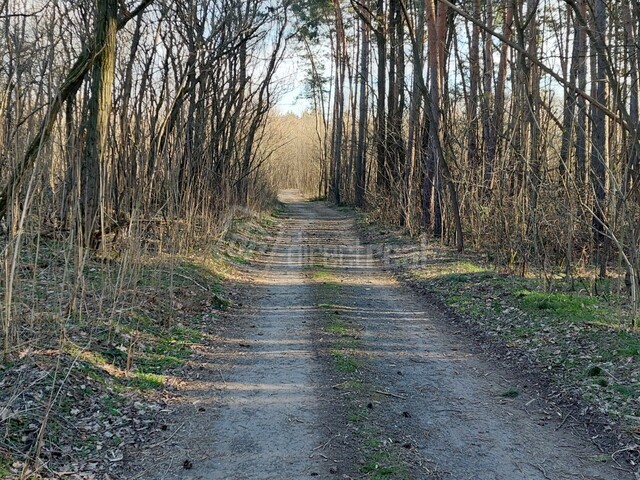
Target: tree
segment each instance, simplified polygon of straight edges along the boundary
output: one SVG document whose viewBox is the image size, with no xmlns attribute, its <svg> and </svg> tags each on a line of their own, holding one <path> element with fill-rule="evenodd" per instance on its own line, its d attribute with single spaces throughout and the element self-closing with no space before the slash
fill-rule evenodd
<svg viewBox="0 0 640 480">
<path fill-rule="evenodd" d="M 607 234 L 607 221 L 605 213 L 605 205 L 607 190 L 607 132 L 606 115 L 598 106 L 592 105 L 591 112 L 591 177 L 595 203 L 592 222 L 593 226 L 593 238 L 596 254 L 596 261 L 599 266 L 601 278 L 606 275 L 608 249 Z M 607 61 L 604 46 L 606 42 L 607 20 L 607 12 L 604 0 L 594 0 L 594 42 L 602 46 L 596 50 L 595 57 L 596 66 L 592 70 L 592 80 L 594 92 L 593 96 L 602 106 L 607 104 Z"/>
<path fill-rule="evenodd" d="M 334 0 L 335 29 L 334 50 L 335 71 L 332 131 L 331 181 L 330 186 L 329 193 L 330 199 L 338 205 L 341 201 L 342 155 L 344 128 L 343 120 L 344 116 L 344 87 L 347 61 L 346 38 L 341 4 L 339 0 Z"/>
<path fill-rule="evenodd" d="M 360 48 L 361 58 L 360 56 L 359 87 L 359 102 L 358 119 L 357 150 L 355 158 L 354 179 L 354 204 L 358 207 L 363 207 L 365 202 L 366 180 L 366 155 L 368 104 L 367 84 L 369 75 L 369 53 L 370 47 L 369 34 L 369 30 L 364 18 L 360 18 L 360 33 L 362 41 Z"/>
<path fill-rule="evenodd" d="M 89 103 L 89 111 L 86 127 L 86 140 L 82 165 L 81 202 L 83 213 L 82 226 L 84 245 L 95 245 L 95 228 L 102 202 L 105 197 L 107 162 L 107 136 L 111 114 L 112 94 L 115 72 L 116 45 L 118 4 L 117 0 L 98 0 L 95 25 L 95 44 L 94 51 L 98 52 L 92 71 L 91 96 Z M 100 220 L 101 231 L 105 228 L 104 210 Z"/>
</svg>

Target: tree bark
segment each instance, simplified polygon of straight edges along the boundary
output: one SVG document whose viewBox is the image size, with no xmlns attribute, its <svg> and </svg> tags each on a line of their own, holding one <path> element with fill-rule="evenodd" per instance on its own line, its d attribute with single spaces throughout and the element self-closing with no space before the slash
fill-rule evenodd
<svg viewBox="0 0 640 480">
<path fill-rule="evenodd" d="M 116 38 L 118 27 L 117 15 L 118 7 L 118 0 L 98 0 L 97 5 L 97 12 L 95 28 L 95 50 L 99 52 L 92 70 L 91 97 L 89 103 L 89 113 L 86 129 L 86 140 L 81 171 L 81 201 L 84 245 L 95 247 L 96 229 L 100 209 L 104 207 L 103 202 L 105 198 L 105 175 L 107 156 L 107 137 L 112 104 L 112 92 L 115 74 Z"/>
<path fill-rule="evenodd" d="M 362 18 L 360 21 L 360 28 L 362 41 L 360 55 L 361 53 L 359 78 L 360 82 L 359 91 L 359 106 L 358 121 L 357 150 L 355 159 L 354 180 L 354 202 L 356 207 L 364 207 L 366 186 L 366 145 L 368 104 L 367 85 L 369 74 L 369 53 L 370 47 L 369 30 Z"/>
<path fill-rule="evenodd" d="M 607 145 L 607 132 L 606 117 L 603 111 L 594 105 L 591 109 L 592 128 L 591 143 L 592 147 L 591 154 L 591 178 L 594 195 L 594 214 L 592 220 L 593 237 L 595 252 L 595 259 L 600 271 L 600 277 L 606 277 L 607 261 L 607 246 L 605 204 L 606 199 L 607 171 L 606 167 Z M 607 86 L 606 82 L 607 70 L 607 60 L 603 48 L 597 48 L 595 55 L 596 68 L 593 72 L 594 96 L 600 104 L 607 104 Z M 594 7 L 594 41 L 604 47 L 607 31 L 607 13 L 605 0 L 595 0 Z"/>
</svg>

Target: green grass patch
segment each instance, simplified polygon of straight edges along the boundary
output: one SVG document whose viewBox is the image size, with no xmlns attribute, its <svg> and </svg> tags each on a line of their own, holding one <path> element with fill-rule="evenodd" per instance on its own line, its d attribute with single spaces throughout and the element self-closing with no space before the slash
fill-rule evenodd
<svg viewBox="0 0 640 480">
<path fill-rule="evenodd" d="M 109 415 L 116 416 L 121 416 L 121 410 L 123 402 L 122 399 L 117 398 L 113 396 L 107 395 L 102 399 L 102 403 L 105 410 Z"/>
<path fill-rule="evenodd" d="M 312 272 L 312 276 L 315 281 L 322 282 L 329 282 L 333 277 L 332 273 L 331 273 L 330 269 L 323 265 L 318 263 L 310 265 Z"/>
<path fill-rule="evenodd" d="M 8 478 L 11 473 L 11 463 L 10 459 L 2 457 L 0 457 L 0 478 Z"/>
<path fill-rule="evenodd" d="M 141 270 L 138 282 L 139 287 L 152 287 L 167 290 L 171 288 L 191 288 L 200 289 L 199 285 L 204 285 L 209 290 L 213 292 L 219 292 L 221 288 L 222 276 L 215 270 L 215 266 L 211 265 L 205 265 L 199 260 L 195 260 L 188 258 L 184 258 L 172 264 L 165 260 L 152 263 L 145 265 Z"/>
<path fill-rule="evenodd" d="M 453 270 L 457 273 L 486 273 L 486 268 L 471 262 L 461 260 L 463 261 L 456 261 L 453 265 Z"/>
<path fill-rule="evenodd" d="M 101 362 L 96 362 L 97 365 L 108 363 L 122 368 L 126 367 L 127 352 L 117 347 L 112 346 L 107 348 L 103 348 L 93 354 L 97 358 L 101 358 L 104 360 Z"/>
<path fill-rule="evenodd" d="M 371 451 L 360 470 L 370 478 L 375 480 L 382 479 L 409 479 L 409 473 L 406 467 L 397 457 L 387 450 Z"/>
<path fill-rule="evenodd" d="M 640 335 L 636 332 L 595 325 L 587 337 L 598 343 L 598 348 L 595 353 L 599 360 L 606 362 L 610 362 L 628 364 L 628 360 L 631 359 L 636 363 L 640 358 Z"/>
<path fill-rule="evenodd" d="M 229 252 L 225 252 L 224 254 L 226 258 L 237 264 L 246 265 L 249 263 L 249 259 L 247 256 L 240 254 L 233 254 Z"/>
<path fill-rule="evenodd" d="M 355 379 L 349 379 L 335 386 L 335 388 L 348 391 L 359 392 L 363 391 L 365 388 L 365 384 L 361 380 Z"/>
<path fill-rule="evenodd" d="M 593 321 L 601 319 L 602 316 L 593 308 L 599 303 L 597 298 L 563 293 L 543 293 L 525 290 L 516 292 L 516 296 L 520 299 L 520 303 L 523 309 L 533 312 L 543 312 L 554 316 L 561 320 L 576 321 Z"/>
<path fill-rule="evenodd" d="M 195 329 L 179 325 L 170 329 L 169 333 L 172 341 L 177 342 L 184 342 L 195 343 L 200 342 L 203 338 L 203 333 Z"/>
<path fill-rule="evenodd" d="M 178 368 L 184 364 L 184 360 L 175 357 L 164 355 L 152 355 L 154 356 L 139 357 L 136 359 L 135 364 L 140 370 L 150 373 L 159 374 L 166 372 L 168 370 Z"/>
<path fill-rule="evenodd" d="M 203 337 L 202 333 L 194 329 L 182 326 L 175 326 L 165 333 L 167 335 L 153 338 L 154 343 L 143 352 L 135 358 L 135 364 L 141 371 L 157 374 L 182 366 L 192 353 L 190 344 L 202 341 Z"/>
<path fill-rule="evenodd" d="M 178 359 L 185 359 L 189 357 L 191 353 L 190 347 L 181 342 L 177 342 L 170 338 L 161 338 L 157 343 L 148 349 L 148 352 L 159 357 L 172 357 Z"/>
<path fill-rule="evenodd" d="M 612 383 L 611 388 L 624 396 L 630 398 L 636 398 L 638 395 L 638 391 L 634 388 L 630 386 L 626 385 L 617 384 L 613 384 Z"/>
<path fill-rule="evenodd" d="M 215 308 L 219 310 L 227 311 L 233 304 L 232 301 L 217 294 L 216 295 L 215 293 L 211 299 Z"/>
<path fill-rule="evenodd" d="M 333 317 L 331 321 L 325 328 L 325 330 L 336 335 L 348 335 L 350 332 L 350 328 L 344 321 L 339 318 Z"/>
<path fill-rule="evenodd" d="M 360 349 L 361 343 L 360 339 L 355 337 L 350 333 L 346 333 L 348 334 L 343 335 L 336 341 L 334 346 L 337 350 L 346 351 L 350 351 L 354 352 Z"/>
<path fill-rule="evenodd" d="M 501 397 L 506 398 L 514 398 L 519 397 L 520 393 L 516 388 L 512 387 L 511 387 L 500 394 Z"/>
<path fill-rule="evenodd" d="M 364 441 L 364 445 L 368 448 L 373 450 L 374 449 L 378 449 L 380 448 L 381 444 L 380 440 L 376 437 L 372 435 L 369 435 Z"/>
<path fill-rule="evenodd" d="M 349 422 L 354 423 L 359 423 L 365 420 L 369 417 L 369 410 L 361 407 L 358 408 L 353 406 L 347 411 L 347 418 Z"/>
<path fill-rule="evenodd" d="M 443 280 L 455 283 L 466 283 L 470 281 L 470 278 L 468 274 L 452 273 L 454 274 L 448 274 L 443 277 Z"/>
<path fill-rule="evenodd" d="M 598 378 L 594 378 L 593 384 L 602 387 L 608 387 L 609 385 L 609 383 L 607 379 L 602 377 L 596 377 Z"/>
<path fill-rule="evenodd" d="M 273 214 L 269 215 L 265 215 L 260 218 L 258 222 L 259 225 L 264 228 L 271 228 L 276 225 L 278 221 L 276 217 L 276 215 L 278 215 L 282 214 L 282 208 L 279 209 L 275 210 L 274 210 Z"/>
<path fill-rule="evenodd" d="M 622 331 L 618 331 L 614 337 L 613 351 L 617 357 L 631 357 L 635 359 L 640 359 L 640 338 L 636 332 Z"/>
<path fill-rule="evenodd" d="M 337 349 L 333 349 L 331 353 L 334 360 L 335 364 L 337 370 L 343 373 L 353 373 L 357 371 L 361 366 L 361 362 L 357 359 L 350 355 L 349 355 L 342 351 Z"/>
<path fill-rule="evenodd" d="M 164 383 L 163 377 L 155 374 L 139 372 L 135 373 L 133 377 L 129 379 L 128 384 L 130 387 L 141 390 L 151 390 L 158 389 L 162 387 Z"/>
</svg>

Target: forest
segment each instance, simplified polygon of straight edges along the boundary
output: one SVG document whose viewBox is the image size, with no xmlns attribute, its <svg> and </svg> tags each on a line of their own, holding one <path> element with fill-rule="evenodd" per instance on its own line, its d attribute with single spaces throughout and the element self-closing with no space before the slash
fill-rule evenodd
<svg viewBox="0 0 640 480">
<path fill-rule="evenodd" d="M 638 290 L 637 223 L 638 30 L 640 10 L 635 2 L 579 1 L 409 1 L 368 2 L 353 0 L 347 7 L 340 2 L 308 2 L 302 16 L 306 20 L 303 41 L 309 64 L 307 90 L 322 121 L 319 193 L 333 200 L 376 209 L 381 217 L 414 233 L 427 232 L 462 251 L 465 243 L 488 253 L 496 263 L 509 266 L 524 275 L 531 266 L 551 272 L 559 270 L 570 276 L 585 269 L 604 279 L 610 269 L 623 269 L 635 305 Z M 332 65 L 321 61 L 331 52 Z"/>
<path fill-rule="evenodd" d="M 207 293 L 205 259 L 238 221 L 278 210 L 278 190 L 295 188 L 307 197 L 354 209 L 378 224 L 396 227 L 411 238 L 426 238 L 461 254 L 471 251 L 513 278 L 536 276 L 547 286 L 560 279 L 594 297 L 614 289 L 632 311 L 625 327 L 635 328 L 640 298 L 640 2 L 605 0 L 183 0 L 0 0 L 0 249 L 1 253 L 0 308 L 3 369 L 37 351 L 83 352 L 78 339 L 103 342 L 127 372 L 143 352 L 138 312 L 182 311 L 191 288 Z M 31 446 L 32 458 L 40 456 L 47 426 L 44 420 Z M 295 95 L 305 111 L 289 113 L 281 99 Z M 217 293 L 205 301 L 226 308 L 231 302 Z M 149 294 L 151 281 L 161 282 L 165 293 Z M 163 326 L 181 329 L 170 313 Z"/>
<path fill-rule="evenodd" d="M 368 209 L 415 234 L 426 232 L 462 250 L 466 244 L 487 252 L 494 261 L 524 275 L 532 267 L 568 275 L 587 270 L 604 279 L 609 270 L 623 272 L 634 306 L 638 301 L 638 101 L 638 35 L 640 8 L 633 2 L 529 0 L 525 2 L 503 1 L 284 1 L 96 2 L 4 1 L 2 8 L 2 112 L 0 209 L 4 227 L 4 351 L 9 350 L 13 284 L 21 253 L 33 235 L 52 235 L 72 245 L 77 262 L 71 283 L 80 280 L 82 258 L 139 241 L 150 228 L 171 223 L 179 234 L 171 240 L 178 251 L 195 237 L 214 233 L 233 206 L 265 206 L 286 181 L 332 201 Z M 282 155 L 293 147 L 277 124 L 285 122 L 275 108 L 282 87 L 275 77 L 279 67 L 295 54 L 305 67 L 303 95 L 313 122 L 300 120 L 294 129 L 308 139 L 306 153 Z"/>
</svg>

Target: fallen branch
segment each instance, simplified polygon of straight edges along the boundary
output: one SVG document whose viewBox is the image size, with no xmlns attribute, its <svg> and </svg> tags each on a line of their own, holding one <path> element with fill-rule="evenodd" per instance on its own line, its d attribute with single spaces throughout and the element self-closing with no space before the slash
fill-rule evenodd
<svg viewBox="0 0 640 480">
<path fill-rule="evenodd" d="M 340 436 L 341 435 L 337 434 L 333 436 L 328 440 L 328 441 L 314 448 L 312 451 L 315 451 L 320 449 L 324 449 L 330 444 L 332 440 Z"/>
<path fill-rule="evenodd" d="M 551 477 L 548 476 L 545 470 L 541 465 L 537 464 L 530 463 L 531 466 L 536 468 L 537 469 L 541 472 L 545 479 L 552 480 Z"/>
<path fill-rule="evenodd" d="M 373 392 L 379 394 L 388 396 L 400 399 L 406 400 L 406 397 L 401 395 L 396 394 L 389 392 L 388 392 L 376 390 Z"/>
<path fill-rule="evenodd" d="M 616 461 L 615 456 L 621 453 L 626 452 L 632 451 L 636 451 L 636 452 L 640 450 L 640 446 L 639 446 L 635 444 L 632 444 L 628 446 L 620 449 L 612 453 L 611 456 L 612 460 Z"/>
</svg>

